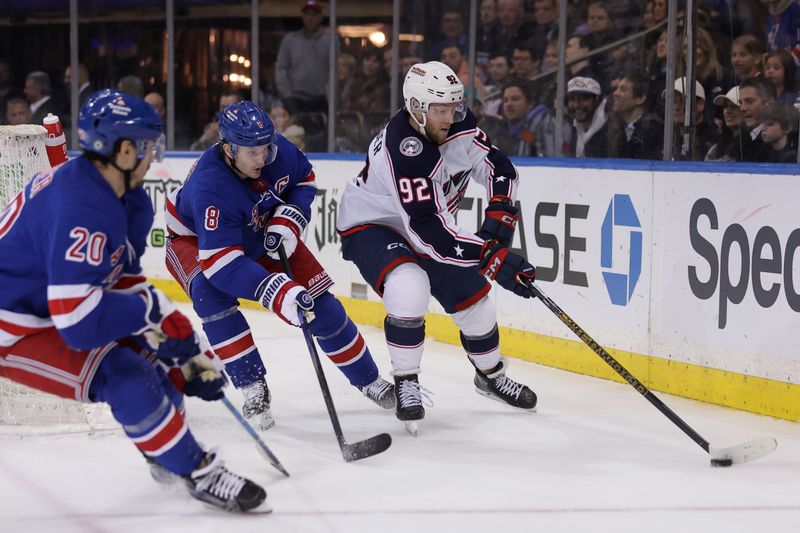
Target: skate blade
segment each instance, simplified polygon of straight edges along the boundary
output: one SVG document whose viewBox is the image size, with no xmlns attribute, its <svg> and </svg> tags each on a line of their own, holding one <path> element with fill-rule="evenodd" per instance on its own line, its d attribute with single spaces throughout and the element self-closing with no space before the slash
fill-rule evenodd
<svg viewBox="0 0 800 533">
<path fill-rule="evenodd" d="M 515 410 L 533 413 L 537 413 L 537 407 L 535 406 L 531 409 L 527 409 L 520 407 L 513 406 L 507 403 L 490 392 L 487 392 L 475 386 L 475 391 L 480 395 L 493 400 Z"/>
<path fill-rule="evenodd" d="M 415 421 L 404 421 L 404 424 L 406 431 L 415 437 L 418 437 L 418 423 Z"/>
</svg>

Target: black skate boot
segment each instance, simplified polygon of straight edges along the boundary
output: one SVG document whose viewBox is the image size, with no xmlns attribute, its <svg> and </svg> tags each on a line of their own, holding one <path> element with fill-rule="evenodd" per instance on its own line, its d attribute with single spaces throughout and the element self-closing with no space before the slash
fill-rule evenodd
<svg viewBox="0 0 800 533">
<path fill-rule="evenodd" d="M 231 512 L 244 512 L 248 511 L 265 512 L 272 512 L 266 501 L 267 493 L 262 487 L 247 479 L 230 472 L 225 466 L 219 454 L 215 448 L 205 454 L 206 455 L 199 465 L 191 474 L 184 476 L 189 492 L 193 497 L 210 505 Z"/>
<path fill-rule="evenodd" d="M 376 380 L 369 384 L 359 388 L 362 393 L 368 398 L 381 407 L 385 409 L 393 409 L 396 405 L 396 400 L 394 392 L 395 388 L 396 387 L 379 376 Z"/>
<path fill-rule="evenodd" d="M 396 401 L 396 415 L 399 420 L 404 422 L 407 430 L 414 436 L 418 436 L 418 430 L 417 421 L 423 419 L 425 415 L 425 410 L 422 403 L 422 395 L 417 374 L 408 374 L 410 375 L 395 376 L 395 382 L 394 393 Z"/>
<path fill-rule="evenodd" d="M 247 419 L 253 419 L 260 430 L 264 431 L 276 425 L 270 409 L 271 395 L 264 377 L 246 386 L 241 389 L 245 398 L 245 402 L 243 408 L 243 416 Z"/>
<path fill-rule="evenodd" d="M 482 395 L 518 408 L 529 410 L 534 410 L 537 402 L 537 397 L 535 393 L 526 386 L 514 381 L 505 374 L 507 366 L 507 362 L 506 358 L 501 358 L 501 362 L 486 375 L 477 369 L 474 381 L 476 388 L 476 392 Z"/>
</svg>

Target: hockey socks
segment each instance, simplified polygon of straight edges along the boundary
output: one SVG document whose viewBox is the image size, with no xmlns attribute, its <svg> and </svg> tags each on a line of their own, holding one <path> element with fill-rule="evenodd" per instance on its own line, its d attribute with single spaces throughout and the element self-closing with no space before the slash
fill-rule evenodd
<svg viewBox="0 0 800 533">
<path fill-rule="evenodd" d="M 395 375 L 418 373 L 422 356 L 425 336 L 425 317 L 405 319 L 387 315 L 384 321 L 384 332 Z"/>
<path fill-rule="evenodd" d="M 315 318 L 309 325 L 311 332 L 315 337 L 320 347 L 345 376 L 352 385 L 361 388 L 374 382 L 378 377 L 379 373 L 377 367 L 363 338 L 354 324 L 347 315 L 340 302 L 327 291 L 316 299 L 314 307 Z"/>
<path fill-rule="evenodd" d="M 480 371 L 487 371 L 497 366 L 500 361 L 499 340 L 499 332 L 496 323 L 491 331 L 485 335 L 477 336 L 467 336 L 462 332 L 460 332 L 461 343 L 473 365 Z"/>
<path fill-rule="evenodd" d="M 235 387 L 240 388 L 245 386 L 265 377 L 266 370 L 253 338 L 248 324 L 239 309 L 235 307 L 208 317 L 203 317 L 203 328 L 215 353 L 219 356 L 225 365 L 225 369 Z"/>
<path fill-rule="evenodd" d="M 193 471 L 204 456 L 204 452 L 197 443 L 188 428 L 183 417 L 165 391 L 161 376 L 148 360 L 130 350 L 116 347 L 104 357 L 90 386 L 90 396 L 93 400 L 106 402 L 110 405 L 114 418 L 122 425 L 126 434 L 143 454 L 173 472 L 184 475 Z"/>
</svg>

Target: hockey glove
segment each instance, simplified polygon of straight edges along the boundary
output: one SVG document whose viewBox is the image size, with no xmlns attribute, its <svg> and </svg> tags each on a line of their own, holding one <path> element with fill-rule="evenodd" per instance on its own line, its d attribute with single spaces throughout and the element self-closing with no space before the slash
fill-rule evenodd
<svg viewBox="0 0 800 533">
<path fill-rule="evenodd" d="M 214 363 L 214 354 L 208 351 L 192 358 L 180 367 L 172 367 L 169 371 L 169 376 L 176 389 L 186 395 L 200 398 L 206 401 L 213 401 L 221 399 L 224 395 L 224 389 L 227 385 L 228 381 L 226 377 Z"/>
<path fill-rule="evenodd" d="M 485 211 L 485 217 L 478 234 L 479 237 L 487 241 L 497 241 L 504 247 L 510 246 L 512 242 L 519 211 L 513 204 L 510 198 L 500 195 L 492 197 Z"/>
<path fill-rule="evenodd" d="M 496 281 L 502 287 L 524 298 L 530 298 L 534 296 L 533 291 L 527 286 L 535 281 L 535 268 L 521 256 L 496 243 L 486 243 L 479 267 L 481 273 L 491 279 Z"/>
<path fill-rule="evenodd" d="M 292 255 L 308 223 L 301 210 L 296 206 L 289 204 L 284 204 L 277 207 L 266 229 L 264 244 L 268 256 L 275 260 L 279 260 L 279 256 L 277 252 L 279 245 L 283 243 L 287 258 Z"/>
<path fill-rule="evenodd" d="M 177 310 L 172 302 L 159 289 L 151 286 L 139 293 L 145 301 L 146 307 L 145 319 L 148 327 L 144 334 L 155 349 L 159 358 L 169 363 L 176 362 L 180 365 L 202 352 L 199 345 L 199 341 L 188 318 Z"/>
<path fill-rule="evenodd" d="M 293 281 L 285 273 L 272 273 L 261 284 L 257 293 L 257 297 L 261 304 L 287 323 L 299 327 L 301 323 L 298 315 L 299 311 L 310 311 L 313 307 L 313 301 L 305 289 L 300 285 Z"/>
</svg>

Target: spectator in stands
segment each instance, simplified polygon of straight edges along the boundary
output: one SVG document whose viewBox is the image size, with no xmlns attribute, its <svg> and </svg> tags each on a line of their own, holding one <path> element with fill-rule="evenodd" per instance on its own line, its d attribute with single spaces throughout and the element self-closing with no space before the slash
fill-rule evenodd
<svg viewBox="0 0 800 533">
<path fill-rule="evenodd" d="M 605 102 L 603 97 L 600 83 L 595 79 L 587 77 L 573 77 L 568 82 L 566 95 L 568 112 L 573 121 L 575 132 L 570 149 L 570 154 L 577 158 L 589 157 L 604 158 L 609 156 L 609 138 L 608 123 L 605 111 Z"/>
<path fill-rule="evenodd" d="M 487 93 L 483 105 L 485 114 L 495 116 L 500 116 L 503 98 L 502 94 L 506 82 L 510 79 L 511 69 L 508 58 L 505 55 L 499 54 L 491 58 L 489 65 L 490 81 L 491 85 L 486 88 Z"/>
<path fill-rule="evenodd" d="M 390 85 L 383 67 L 383 58 L 380 50 L 373 48 L 365 51 L 362 58 L 361 71 L 357 74 L 348 100 L 344 102 L 344 110 L 363 112 L 384 111 L 389 110 Z"/>
<path fill-rule="evenodd" d="M 512 56 L 514 48 L 518 43 L 528 41 L 531 36 L 529 25 L 525 24 L 525 13 L 523 0 L 497 0 L 497 13 L 498 25 L 491 39 L 491 43 L 490 47 L 493 54 L 502 53 L 509 57 Z"/>
<path fill-rule="evenodd" d="M 52 87 L 49 75 L 42 71 L 34 71 L 27 75 L 24 87 L 25 96 L 29 102 L 32 115 L 31 120 L 33 124 L 41 125 L 43 120 L 48 113 L 59 114 L 59 110 L 52 98 Z"/>
<path fill-rule="evenodd" d="M 528 81 L 520 78 L 512 78 L 506 85 L 503 92 L 503 114 L 506 120 L 507 129 L 514 141 L 511 146 L 500 146 L 508 155 L 554 157 L 556 153 L 555 140 L 555 121 L 553 115 L 547 107 L 536 102 L 532 84 Z"/>
<path fill-rule="evenodd" d="M 716 45 L 710 33 L 702 27 L 696 28 L 695 73 L 696 78 L 703 86 L 708 100 L 711 101 L 718 96 L 723 94 L 736 83 L 732 71 L 723 67 L 719 62 Z M 705 114 L 708 122 L 713 122 L 714 110 L 712 106 L 707 106 Z"/>
<path fill-rule="evenodd" d="M 662 21 L 667 19 L 667 0 L 653 0 L 653 15 L 654 23 L 658 23 Z"/>
<path fill-rule="evenodd" d="M 490 83 L 489 64 L 492 56 L 491 41 L 492 37 L 497 30 L 496 0 L 481 0 L 479 10 L 479 18 L 476 30 L 476 67 L 480 71 L 479 75 L 484 83 Z"/>
<path fill-rule="evenodd" d="M 764 23 L 764 35 L 766 39 L 766 51 L 771 52 L 781 50 L 788 50 L 798 44 L 798 25 L 800 25 L 800 6 L 793 0 L 761 0 L 761 2 L 767 9 L 767 18 Z"/>
<path fill-rule="evenodd" d="M 547 44 L 544 52 L 541 69 L 542 73 L 551 72 L 551 75 L 538 81 L 541 96 L 540 101 L 554 111 L 556 108 L 556 101 L 557 83 L 556 70 L 558 67 L 559 62 L 558 39 L 551 39 Z"/>
<path fill-rule="evenodd" d="M 337 59 L 337 99 L 338 97 L 337 109 L 342 110 L 345 108 L 345 102 L 349 102 L 353 98 L 352 94 L 357 68 L 357 61 L 350 53 L 341 53 Z"/>
<path fill-rule="evenodd" d="M 191 144 L 190 151 L 203 151 L 209 148 L 214 144 L 219 141 L 219 130 L 218 123 L 220 114 L 224 108 L 231 104 L 243 100 L 243 96 L 237 90 L 228 88 L 224 91 L 220 97 L 218 109 L 215 113 L 210 122 L 205 125 L 201 136 Z"/>
<path fill-rule="evenodd" d="M 668 38 L 667 29 L 661 32 L 655 45 L 648 51 L 645 63 L 645 77 L 650 87 L 649 104 L 652 110 L 653 106 L 659 101 L 659 96 L 666 86 L 666 67 Z"/>
<path fill-rule="evenodd" d="M 797 113 L 794 107 L 786 102 L 776 101 L 767 105 L 762 112 L 762 124 L 761 137 L 764 143 L 770 147 L 764 160 L 765 162 L 788 163 L 797 163 L 797 132 L 798 122 Z"/>
<path fill-rule="evenodd" d="M 718 142 L 711 146 L 704 160 L 714 162 L 729 162 L 742 160 L 741 149 L 741 135 L 743 128 L 743 120 L 739 105 L 739 86 L 731 88 L 725 95 L 717 95 L 713 101 L 714 105 L 722 108 L 722 121 L 720 125 L 720 133 Z"/>
<path fill-rule="evenodd" d="M 621 127 L 617 133 L 613 153 L 614 157 L 637 159 L 661 159 L 663 143 L 663 124 L 655 115 L 648 113 L 646 104 L 648 92 L 646 83 L 641 75 L 634 72 L 623 74 L 612 95 L 613 103 L 612 110 L 619 119 Z"/>
<path fill-rule="evenodd" d="M 79 109 L 87 97 L 96 90 L 91 86 L 88 69 L 84 64 L 80 63 L 78 65 L 78 84 L 79 92 L 78 103 Z M 71 100 L 70 96 L 71 90 L 71 82 L 72 78 L 71 73 L 71 66 L 66 66 L 64 73 L 64 85 L 67 95 L 67 104 L 70 105 Z"/>
<path fill-rule="evenodd" d="M 567 42 L 565 53 L 565 58 L 567 62 L 572 61 L 587 55 L 591 49 L 591 44 L 588 37 L 581 35 L 573 35 Z M 591 64 L 589 59 L 584 59 L 571 64 L 568 68 L 567 76 L 570 78 L 590 78 L 596 80 L 602 87 L 604 79 L 596 73 Z"/>
<path fill-rule="evenodd" d="M 6 110 L 6 124 L 11 125 L 32 124 L 32 117 L 29 105 L 26 99 L 22 97 L 15 97 L 8 100 Z"/>
<path fill-rule="evenodd" d="M 456 74 L 464 86 L 465 90 L 465 95 L 474 90 L 474 97 L 483 100 L 486 96 L 486 88 L 476 72 L 470 84 L 469 77 L 468 63 L 463 50 L 457 46 L 448 46 L 443 49 L 440 61 L 452 69 Z"/>
<path fill-rule="evenodd" d="M 327 103 L 326 90 L 329 74 L 329 52 L 331 44 L 331 31 L 322 27 L 322 6 L 318 0 L 307 0 L 301 9 L 303 28 L 286 34 L 280 44 L 276 65 L 276 82 L 279 95 L 284 103 L 293 113 L 304 112 L 327 112 Z"/>
<path fill-rule="evenodd" d="M 269 116 L 275 126 L 276 131 L 281 134 L 301 150 L 305 150 L 305 130 L 300 126 L 294 123 L 293 115 L 279 102 L 274 105 L 269 114 Z"/>
<path fill-rule="evenodd" d="M 737 80 L 741 81 L 749 78 L 761 76 L 763 73 L 763 59 L 764 49 L 762 41 L 753 35 L 745 34 L 734 39 L 731 48 L 731 63 Z"/>
<path fill-rule="evenodd" d="M 652 28 L 656 23 L 654 15 L 654 1 L 650 0 L 645 5 L 643 16 L 643 22 L 646 29 Z"/>
<path fill-rule="evenodd" d="M 117 90 L 121 92 L 135 96 L 139 98 L 144 98 L 144 86 L 141 78 L 135 75 L 126 75 L 119 80 L 117 84 Z"/>
<path fill-rule="evenodd" d="M 455 9 L 445 9 L 442 15 L 440 25 L 441 39 L 435 42 L 431 47 L 428 54 L 430 60 L 440 60 L 444 49 L 455 46 L 463 50 L 467 49 L 469 45 L 469 40 L 467 36 L 464 32 L 464 27 L 461 12 Z"/>
<path fill-rule="evenodd" d="M 514 48 L 512 56 L 513 73 L 515 77 L 526 79 L 530 79 L 539 73 L 540 59 L 536 50 L 530 43 L 518 43 Z"/>
<path fill-rule="evenodd" d="M 594 50 L 612 43 L 615 39 L 614 30 L 614 24 L 610 18 L 608 8 L 605 2 L 601 1 L 592 1 L 587 8 L 586 20 L 587 38 L 589 50 Z M 609 79 L 608 71 L 612 60 L 610 52 L 605 52 L 593 56 L 590 60 L 593 70 L 597 73 L 603 74 L 604 79 Z"/>
<path fill-rule="evenodd" d="M 165 106 L 165 102 L 163 96 L 156 92 L 151 92 L 144 96 L 144 100 L 151 105 L 152 105 L 162 120 L 162 123 L 165 123 L 166 110 Z"/>
<path fill-rule="evenodd" d="M 685 76 L 675 79 L 674 88 L 674 111 L 672 119 L 674 124 L 673 160 L 704 160 L 711 146 L 717 142 L 718 136 L 717 129 L 704 120 L 704 112 L 706 99 L 705 90 L 699 81 L 695 81 L 695 96 L 694 107 L 691 115 L 692 121 L 690 125 L 685 125 L 685 107 L 686 103 L 685 92 L 687 83 Z M 690 129 L 694 136 L 694 141 L 691 146 L 685 143 L 686 134 Z M 662 99 L 666 94 L 666 89 L 662 94 Z"/>
<path fill-rule="evenodd" d="M 536 25 L 532 33 L 532 42 L 540 46 L 558 37 L 559 11 L 559 0 L 534 0 L 534 5 L 533 12 Z"/>
<path fill-rule="evenodd" d="M 795 91 L 795 85 L 796 65 L 792 55 L 788 52 L 784 50 L 777 50 L 766 55 L 764 77 L 771 82 L 776 88 L 777 100 L 793 105 L 797 99 L 797 95 Z"/>
<path fill-rule="evenodd" d="M 13 85 L 13 75 L 9 62 L 4 60 L 0 60 L 0 124 L 6 123 L 7 107 L 7 102 L 15 98 L 25 98 L 25 94 Z"/>
<path fill-rule="evenodd" d="M 764 143 L 761 136 L 762 124 L 762 111 L 770 103 L 775 101 L 776 93 L 774 85 L 763 78 L 750 78 L 741 83 L 739 87 L 740 101 L 740 106 L 747 133 L 742 136 L 742 161 L 759 162 L 766 161 L 770 146 Z"/>
</svg>

